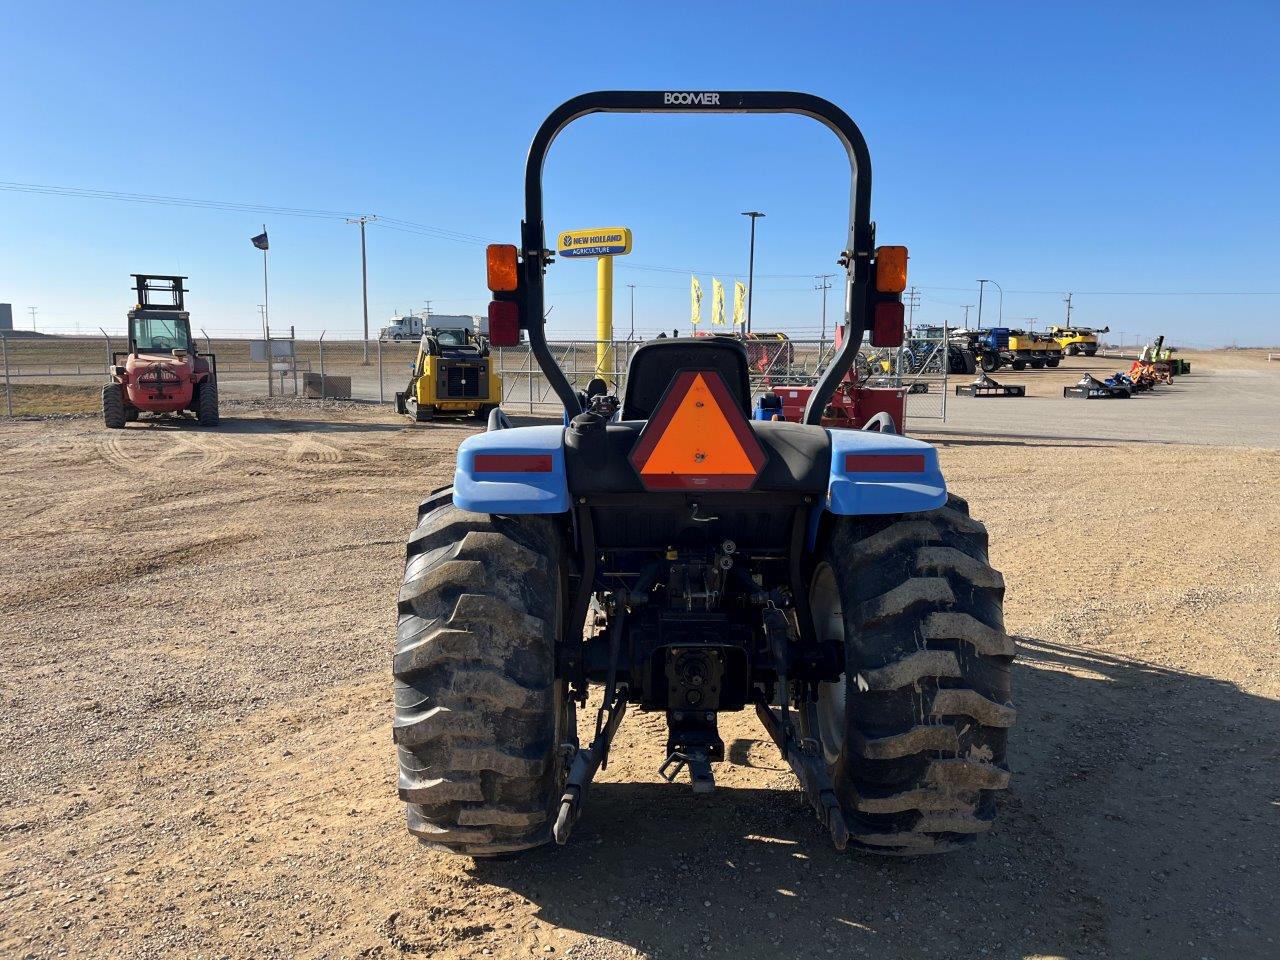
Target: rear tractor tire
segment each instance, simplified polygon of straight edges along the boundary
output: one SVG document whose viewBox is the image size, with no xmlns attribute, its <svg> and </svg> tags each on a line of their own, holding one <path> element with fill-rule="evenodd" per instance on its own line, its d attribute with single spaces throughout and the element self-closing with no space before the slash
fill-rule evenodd
<svg viewBox="0 0 1280 960">
<path fill-rule="evenodd" d="M 811 580 L 810 603 L 818 636 L 844 638 L 847 671 L 842 682 L 819 685 L 818 699 L 803 711 L 810 735 L 821 744 L 855 846 L 880 854 L 907 855 L 943 852 L 965 845 L 990 828 L 996 815 L 996 794 L 1008 785 L 1010 774 L 1005 764 L 1007 732 L 1017 716 L 1010 702 L 1010 671 L 1015 645 L 1002 628 L 1003 577 L 988 564 L 986 528 L 970 518 L 966 501 L 953 496 L 943 508 L 925 513 L 840 520 L 828 538 Z"/>
<path fill-rule="evenodd" d="M 127 421 L 127 415 L 123 387 L 120 383 L 111 383 L 104 386 L 102 390 L 102 410 L 105 427 L 112 429 L 123 429 Z"/>
<path fill-rule="evenodd" d="M 399 618 L 393 668 L 395 683 L 394 739 L 399 759 L 398 795 L 407 803 L 408 829 L 425 844 L 454 853 L 479 857 L 507 854 L 548 843 L 564 783 L 567 746 L 577 747 L 572 705 L 555 674 L 555 647 L 564 612 L 565 575 L 561 533 L 550 518 L 539 516 L 493 516 L 462 511 L 452 505 L 452 489 L 445 489 L 421 504 L 417 529 L 408 542 L 406 567 L 399 595 Z"/>
<path fill-rule="evenodd" d="M 216 426 L 219 422 L 219 413 L 218 392 L 216 382 L 207 380 L 197 387 L 198 393 L 196 407 L 198 423 L 202 426 Z"/>
</svg>

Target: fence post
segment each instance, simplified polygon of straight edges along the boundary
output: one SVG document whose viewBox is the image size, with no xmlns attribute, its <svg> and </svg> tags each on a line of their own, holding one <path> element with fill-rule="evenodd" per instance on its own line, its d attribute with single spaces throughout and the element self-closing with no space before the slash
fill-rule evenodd
<svg viewBox="0 0 1280 960">
<path fill-rule="evenodd" d="M 942 384 L 942 407 L 941 411 L 942 421 L 945 425 L 946 420 L 949 385 L 949 332 L 946 320 L 944 316 L 942 328 L 943 369 Z"/>
<path fill-rule="evenodd" d="M 379 336 L 377 340 L 377 361 L 378 375 L 379 397 L 379 404 L 384 403 L 383 370 L 383 362 L 382 349 L 383 337 Z"/>
<path fill-rule="evenodd" d="M 112 365 L 113 356 L 110 335 L 104 330 L 106 329 L 99 327 L 100 331 L 103 335 L 106 342 L 107 369 L 109 373 Z"/>
<path fill-rule="evenodd" d="M 7 416 L 13 417 L 11 390 L 7 349 L 7 337 L 0 333 L 0 348 L 3 352 L 3 361 L 5 385 Z"/>
<path fill-rule="evenodd" d="M 323 342 L 327 330 L 322 332 L 318 342 L 320 373 L 321 380 L 320 399 L 323 400 L 326 394 L 326 385 L 324 361 L 323 350 Z"/>
</svg>

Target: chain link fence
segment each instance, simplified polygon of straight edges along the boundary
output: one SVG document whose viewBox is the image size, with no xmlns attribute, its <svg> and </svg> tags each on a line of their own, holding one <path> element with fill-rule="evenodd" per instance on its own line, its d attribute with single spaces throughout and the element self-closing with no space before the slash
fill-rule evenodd
<svg viewBox="0 0 1280 960">
<path fill-rule="evenodd" d="M 226 400 L 331 395 L 387 404 L 406 386 L 419 348 L 416 340 L 374 340 L 366 344 L 350 340 L 273 338 L 269 352 L 256 340 L 197 337 L 200 352 L 216 356 L 220 395 Z M 0 335 L 0 365 L 3 369 L 3 414 L 16 415 L 96 410 L 101 386 L 106 382 L 113 352 L 127 349 L 126 337 L 104 333 L 96 337 L 74 336 Z M 854 367 L 859 380 L 869 385 L 909 388 L 907 419 L 945 419 L 948 372 L 944 340 L 915 337 L 896 351 L 863 347 Z M 753 397 L 770 389 L 812 384 L 834 355 L 834 344 L 829 340 L 794 340 L 780 338 L 747 341 Z M 493 349 L 489 360 L 502 381 L 503 408 L 518 414 L 557 415 L 561 404 L 526 346 Z M 551 341 L 550 350 L 570 381 L 580 390 L 597 374 L 597 340 Z M 625 390 L 627 365 L 640 341 L 609 341 L 605 368 L 598 372 L 620 393 Z"/>
</svg>

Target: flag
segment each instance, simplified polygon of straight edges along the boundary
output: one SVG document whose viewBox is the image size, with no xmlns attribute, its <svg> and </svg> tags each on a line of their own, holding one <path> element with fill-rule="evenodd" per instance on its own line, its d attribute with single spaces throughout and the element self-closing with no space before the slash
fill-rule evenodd
<svg viewBox="0 0 1280 960">
<path fill-rule="evenodd" d="M 719 326 L 725 325 L 725 297 L 724 284 L 718 279 L 713 277 L 712 283 L 713 291 L 713 301 L 712 324 Z"/>
<path fill-rule="evenodd" d="M 264 251 L 269 248 L 267 232 L 264 232 L 251 238 L 252 244 L 257 248 Z"/>
<path fill-rule="evenodd" d="M 702 299 L 702 291 L 700 283 L 696 275 L 691 275 L 691 324 L 695 326 L 700 323 L 701 317 L 700 307 Z"/>
<path fill-rule="evenodd" d="M 734 303 L 732 319 L 732 325 L 737 326 L 745 324 L 745 311 L 746 289 L 745 285 L 740 281 L 735 281 L 734 288 Z"/>
</svg>

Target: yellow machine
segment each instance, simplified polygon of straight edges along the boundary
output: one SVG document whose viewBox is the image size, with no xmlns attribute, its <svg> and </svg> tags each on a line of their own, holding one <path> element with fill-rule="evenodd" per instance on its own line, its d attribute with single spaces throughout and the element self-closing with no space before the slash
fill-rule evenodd
<svg viewBox="0 0 1280 960">
<path fill-rule="evenodd" d="M 1021 330 L 1009 330 L 1008 349 L 1015 358 L 1020 359 L 1035 369 L 1059 366 L 1064 351 L 1055 338 Z"/>
<path fill-rule="evenodd" d="M 438 417 L 458 417 L 470 415 L 483 419 L 500 404 L 502 397 L 502 380 L 492 370 L 487 340 L 477 338 L 471 330 L 430 328 L 422 335 L 416 359 L 411 367 L 411 375 L 406 391 L 395 393 L 396 412 L 412 416 L 418 422 L 427 422 Z"/>
<path fill-rule="evenodd" d="M 1109 327 L 1097 329 L 1062 326 L 1050 326 L 1049 333 L 1056 341 L 1068 356 L 1080 355 L 1093 356 L 1097 353 L 1099 346 L 1097 334 L 1109 332 Z"/>
</svg>

